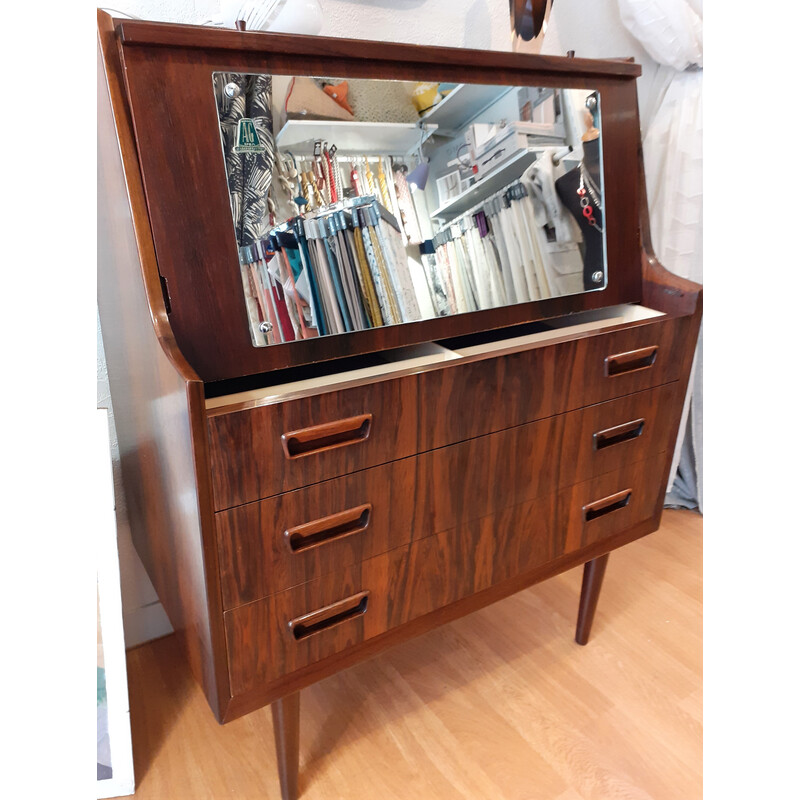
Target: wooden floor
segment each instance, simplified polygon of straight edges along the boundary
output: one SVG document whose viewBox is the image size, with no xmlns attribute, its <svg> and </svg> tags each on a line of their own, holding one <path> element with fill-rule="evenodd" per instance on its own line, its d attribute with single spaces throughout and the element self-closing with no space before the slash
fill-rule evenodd
<svg viewBox="0 0 800 800">
<path fill-rule="evenodd" d="M 580 568 L 542 583 L 313 686 L 301 694 L 300 789 L 303 800 L 354 798 L 525 800 L 693 800 L 702 796 L 702 517 L 689 511 L 665 511 L 661 530 L 611 554 L 590 642 L 583 648 L 573 641 L 581 576 Z M 269 708 L 219 727 L 169 636 L 130 651 L 128 661 L 137 799 L 280 798 Z"/>
</svg>

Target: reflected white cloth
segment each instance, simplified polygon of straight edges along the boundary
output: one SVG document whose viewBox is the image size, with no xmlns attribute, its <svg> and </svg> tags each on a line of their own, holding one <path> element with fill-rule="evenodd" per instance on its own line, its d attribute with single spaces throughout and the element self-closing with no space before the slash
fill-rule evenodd
<svg viewBox="0 0 800 800">
<path fill-rule="evenodd" d="M 479 232 L 475 230 L 475 235 L 480 240 L 480 244 L 487 267 L 491 277 L 491 281 L 492 303 L 494 307 L 499 307 L 508 304 L 507 297 L 500 265 L 497 259 L 496 251 L 488 235 L 480 239 Z"/>
<path fill-rule="evenodd" d="M 516 200 L 511 202 L 510 207 L 506 212 L 511 217 L 512 225 L 520 250 L 522 257 L 529 298 L 534 301 L 545 297 L 539 284 L 536 257 L 524 217 L 522 202 Z"/>
<path fill-rule="evenodd" d="M 534 219 L 538 227 L 550 226 L 554 228 L 556 240 L 560 243 L 581 242 L 580 230 L 558 196 L 555 186 L 556 179 L 565 173 L 563 162 L 558 168 L 553 165 L 553 156 L 558 152 L 558 148 L 546 148 L 533 164 L 526 169 L 521 178 L 534 202 Z"/>
<path fill-rule="evenodd" d="M 562 163 L 556 168 L 553 163 L 553 155 L 558 152 L 558 148 L 549 148 L 544 150 L 534 163 L 526 169 L 522 176 L 522 181 L 529 193 L 529 201 L 533 210 L 533 229 L 539 249 L 544 272 L 551 296 L 556 296 L 583 292 L 583 263 L 578 244 L 583 239 L 573 216 L 567 212 L 556 191 L 555 180 L 566 172 Z M 552 229 L 556 241 L 548 241 L 547 228 Z"/>
<path fill-rule="evenodd" d="M 510 216 L 510 210 L 504 208 L 494 218 L 500 225 L 503 240 L 508 258 L 514 291 L 517 302 L 527 302 L 534 298 L 530 294 L 523 264 L 523 256 L 520 245 L 515 234 L 515 227 Z"/>
<path fill-rule="evenodd" d="M 508 304 L 514 304 L 522 300 L 517 298 L 507 247 L 504 236 L 497 236 L 494 232 L 494 225 L 501 225 L 497 220 L 497 216 L 492 216 L 489 221 L 492 232 L 490 235 L 491 241 L 496 253 L 499 264 L 506 296 L 506 300 Z"/>
<path fill-rule="evenodd" d="M 654 112 L 643 123 L 643 149 L 653 244 L 656 255 L 666 268 L 683 277 L 702 283 L 702 70 L 683 71 L 692 65 L 703 67 L 702 26 L 702 0 L 618 0 L 622 22 L 657 62 L 668 69 L 664 90 Z M 674 455 L 668 490 L 672 488 L 679 462 L 682 471 L 696 469 L 697 505 L 702 512 L 702 348 L 699 344 Z M 695 464 L 686 463 L 688 449 L 682 446 L 687 427 L 692 440 Z"/>
<path fill-rule="evenodd" d="M 473 235 L 474 228 L 465 230 L 462 240 L 466 249 L 467 262 L 471 269 L 473 287 L 478 306 L 482 310 L 490 308 L 492 304 L 491 299 L 491 291 L 490 276 L 481 252 L 476 248 Z"/>
</svg>

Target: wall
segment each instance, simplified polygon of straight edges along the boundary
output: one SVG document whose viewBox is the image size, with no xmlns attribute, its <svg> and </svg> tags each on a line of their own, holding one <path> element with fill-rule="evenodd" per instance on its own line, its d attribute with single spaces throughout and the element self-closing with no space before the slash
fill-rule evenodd
<svg viewBox="0 0 800 800">
<path fill-rule="evenodd" d="M 638 90 L 642 127 L 646 131 L 651 109 L 661 90 L 663 74 L 662 69 L 650 57 L 638 42 L 624 27 L 621 21 L 617 0 L 560 0 L 554 6 L 541 50 L 541 54 L 564 55 L 570 50 L 574 50 L 576 57 L 597 58 L 617 58 L 632 57 L 642 66 L 642 75 L 638 81 Z"/>
<path fill-rule="evenodd" d="M 320 0 L 325 19 L 320 35 L 381 40 L 430 45 L 499 50 L 511 50 L 508 0 L 472 0 L 462 4 L 449 0 Z M 658 82 L 656 65 L 621 25 L 616 0 L 560 0 L 555 5 L 542 49 L 542 53 L 563 55 L 571 48 L 581 57 L 615 57 L 634 56 L 644 68 L 639 90 L 643 119 Z M 118 447 L 114 429 L 100 325 L 98 319 L 97 338 L 98 407 L 109 408 L 121 571 L 125 640 L 128 647 L 170 632 L 171 627 L 132 545 L 120 478 Z M 121 16 L 120 12 L 143 19 L 200 24 L 219 14 L 220 0 L 116 0 L 121 7 L 110 11 Z"/>
</svg>

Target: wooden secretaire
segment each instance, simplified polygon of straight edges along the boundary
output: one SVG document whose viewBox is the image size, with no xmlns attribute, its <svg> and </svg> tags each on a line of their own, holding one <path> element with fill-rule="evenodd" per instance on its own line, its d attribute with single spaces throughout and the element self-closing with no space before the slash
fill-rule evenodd
<svg viewBox="0 0 800 800">
<path fill-rule="evenodd" d="M 576 639 L 587 642 L 608 552 L 657 529 L 701 316 L 701 288 L 667 273 L 652 254 L 644 189 L 635 80 L 641 70 L 633 63 L 432 48 L 117 20 L 99 11 L 99 306 L 133 540 L 217 719 L 222 723 L 272 703 L 284 797 L 297 796 L 299 689 L 385 649 L 579 564 L 586 564 Z"/>
</svg>

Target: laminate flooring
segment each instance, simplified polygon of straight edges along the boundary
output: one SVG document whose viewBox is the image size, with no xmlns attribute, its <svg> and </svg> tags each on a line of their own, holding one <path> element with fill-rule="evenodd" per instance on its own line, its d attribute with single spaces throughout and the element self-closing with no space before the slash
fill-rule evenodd
<svg viewBox="0 0 800 800">
<path fill-rule="evenodd" d="M 301 692 L 300 787 L 302 800 L 381 799 L 412 800 L 694 800 L 702 797 L 702 517 L 690 511 L 666 510 L 659 531 L 611 553 L 589 644 L 582 647 L 573 642 L 582 569 L 574 569 L 401 645 Z M 128 651 L 128 669 L 137 800 L 228 798 L 280 798 L 270 710 L 266 708 L 221 727 L 217 724 L 178 650 L 172 635 Z"/>
</svg>

